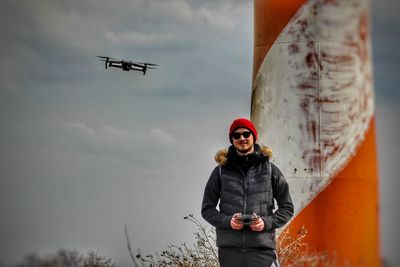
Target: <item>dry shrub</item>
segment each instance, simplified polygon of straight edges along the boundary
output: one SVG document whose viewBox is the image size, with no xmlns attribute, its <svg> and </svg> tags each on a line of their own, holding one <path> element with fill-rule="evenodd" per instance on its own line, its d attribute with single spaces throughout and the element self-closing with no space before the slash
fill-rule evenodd
<svg viewBox="0 0 400 267">
<path fill-rule="evenodd" d="M 294 236 L 291 234 L 289 228 L 286 228 L 279 236 L 277 240 L 277 252 L 279 261 L 282 267 L 314 267 L 318 266 L 323 267 L 331 267 L 338 266 L 336 261 L 336 257 L 334 254 L 326 252 L 318 252 L 311 250 L 308 245 L 304 240 L 307 234 L 307 229 L 303 226 Z"/>
<path fill-rule="evenodd" d="M 125 234 L 127 239 L 128 249 L 131 255 L 132 260 L 135 266 L 139 267 L 138 259 L 142 266 L 148 266 L 152 267 L 158 266 L 162 267 L 167 266 L 194 267 L 215 267 L 219 266 L 216 245 L 215 232 L 214 228 L 210 228 L 203 225 L 191 214 L 183 218 L 193 223 L 198 227 L 198 231 L 194 233 L 196 242 L 190 246 L 185 243 L 178 246 L 172 245 L 167 246 L 167 249 L 156 255 L 148 254 L 144 256 L 139 251 L 137 255 L 133 256 L 126 228 L 125 229 Z"/>
<path fill-rule="evenodd" d="M 129 250 L 133 262 L 136 267 L 142 266 L 159 267 L 171 266 L 190 267 L 215 267 L 219 266 L 217 252 L 215 233 L 215 229 L 207 227 L 201 224 L 192 214 L 183 218 L 193 223 L 198 227 L 198 231 L 194 233 L 196 241 L 191 248 L 185 243 L 178 246 L 174 245 L 170 245 L 160 254 L 153 255 L 149 254 L 143 256 L 140 252 L 133 256 L 126 228 L 125 231 Z M 292 235 L 287 227 L 280 235 L 277 241 L 277 251 L 279 262 L 282 267 L 334 267 L 339 266 L 336 261 L 336 257 L 333 253 L 323 252 L 317 252 L 310 249 L 308 245 L 304 240 L 307 234 L 307 229 L 303 226 L 295 235 Z M 348 264 L 343 264 L 340 266 L 351 266 Z"/>
</svg>

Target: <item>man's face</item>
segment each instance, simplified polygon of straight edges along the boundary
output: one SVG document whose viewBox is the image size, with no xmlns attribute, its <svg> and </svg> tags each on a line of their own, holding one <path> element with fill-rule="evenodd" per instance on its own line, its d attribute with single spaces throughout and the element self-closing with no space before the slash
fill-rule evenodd
<svg viewBox="0 0 400 267">
<path fill-rule="evenodd" d="M 245 154 L 253 151 L 254 139 L 253 135 L 252 135 L 250 130 L 246 128 L 240 128 L 236 129 L 232 136 L 233 144 L 236 149 L 237 150 L 242 153 Z"/>
</svg>

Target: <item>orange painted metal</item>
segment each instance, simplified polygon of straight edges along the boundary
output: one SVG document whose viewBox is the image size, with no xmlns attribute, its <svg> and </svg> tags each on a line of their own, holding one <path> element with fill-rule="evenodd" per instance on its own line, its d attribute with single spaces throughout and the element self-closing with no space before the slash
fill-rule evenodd
<svg viewBox="0 0 400 267">
<path fill-rule="evenodd" d="M 292 18 L 302 4 L 306 2 L 305 0 L 279 0 L 281 1 L 274 0 L 270 1 L 262 0 L 254 0 L 254 46 L 253 69 L 253 81 L 262 62 L 265 56 L 278 36 L 291 18 Z"/>
<path fill-rule="evenodd" d="M 376 151 L 375 123 L 373 119 L 365 139 L 352 160 L 314 200 L 296 216 L 289 226 L 291 232 L 295 233 L 304 225 L 308 231 L 305 241 L 312 248 L 322 252 L 324 251 L 335 253 L 339 265 L 349 262 L 351 266 L 380 266 L 379 240 L 378 231 L 379 227 L 378 222 L 379 207 L 377 203 L 378 197 L 378 176 Z"/>
</svg>

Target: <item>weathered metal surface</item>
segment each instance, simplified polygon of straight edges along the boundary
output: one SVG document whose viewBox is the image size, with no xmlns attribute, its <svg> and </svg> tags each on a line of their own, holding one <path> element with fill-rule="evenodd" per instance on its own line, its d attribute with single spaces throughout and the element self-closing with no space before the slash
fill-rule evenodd
<svg viewBox="0 0 400 267">
<path fill-rule="evenodd" d="M 320 0 L 306 2 L 285 27 L 266 55 L 257 73 L 253 84 L 252 103 L 252 119 L 257 125 L 261 142 L 277 149 L 274 160 L 282 170 L 290 184 L 293 197 L 295 201 L 295 210 L 296 214 L 310 202 L 320 191 L 326 187 L 337 173 L 344 168 L 363 140 L 374 112 L 370 52 L 368 30 L 368 1 L 360 0 Z"/>
</svg>

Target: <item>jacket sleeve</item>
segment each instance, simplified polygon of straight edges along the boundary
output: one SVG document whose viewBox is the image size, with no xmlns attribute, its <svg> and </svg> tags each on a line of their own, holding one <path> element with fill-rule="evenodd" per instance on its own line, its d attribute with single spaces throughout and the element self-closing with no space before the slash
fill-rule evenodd
<svg viewBox="0 0 400 267">
<path fill-rule="evenodd" d="M 274 198 L 277 202 L 278 208 L 272 215 L 263 217 L 265 224 L 266 231 L 270 231 L 281 227 L 287 223 L 293 215 L 294 211 L 294 206 L 290 194 L 289 190 L 289 186 L 282 173 L 275 165 L 271 163 L 272 174 L 271 177 L 272 178 L 273 194 Z"/>
<path fill-rule="evenodd" d="M 215 227 L 219 229 L 231 229 L 230 224 L 231 217 L 227 215 L 220 213 L 216 208 L 218 204 L 220 196 L 221 184 L 219 174 L 219 167 L 216 167 L 211 174 L 205 188 L 204 193 L 201 212 L 203 218 L 208 222 Z"/>
</svg>

